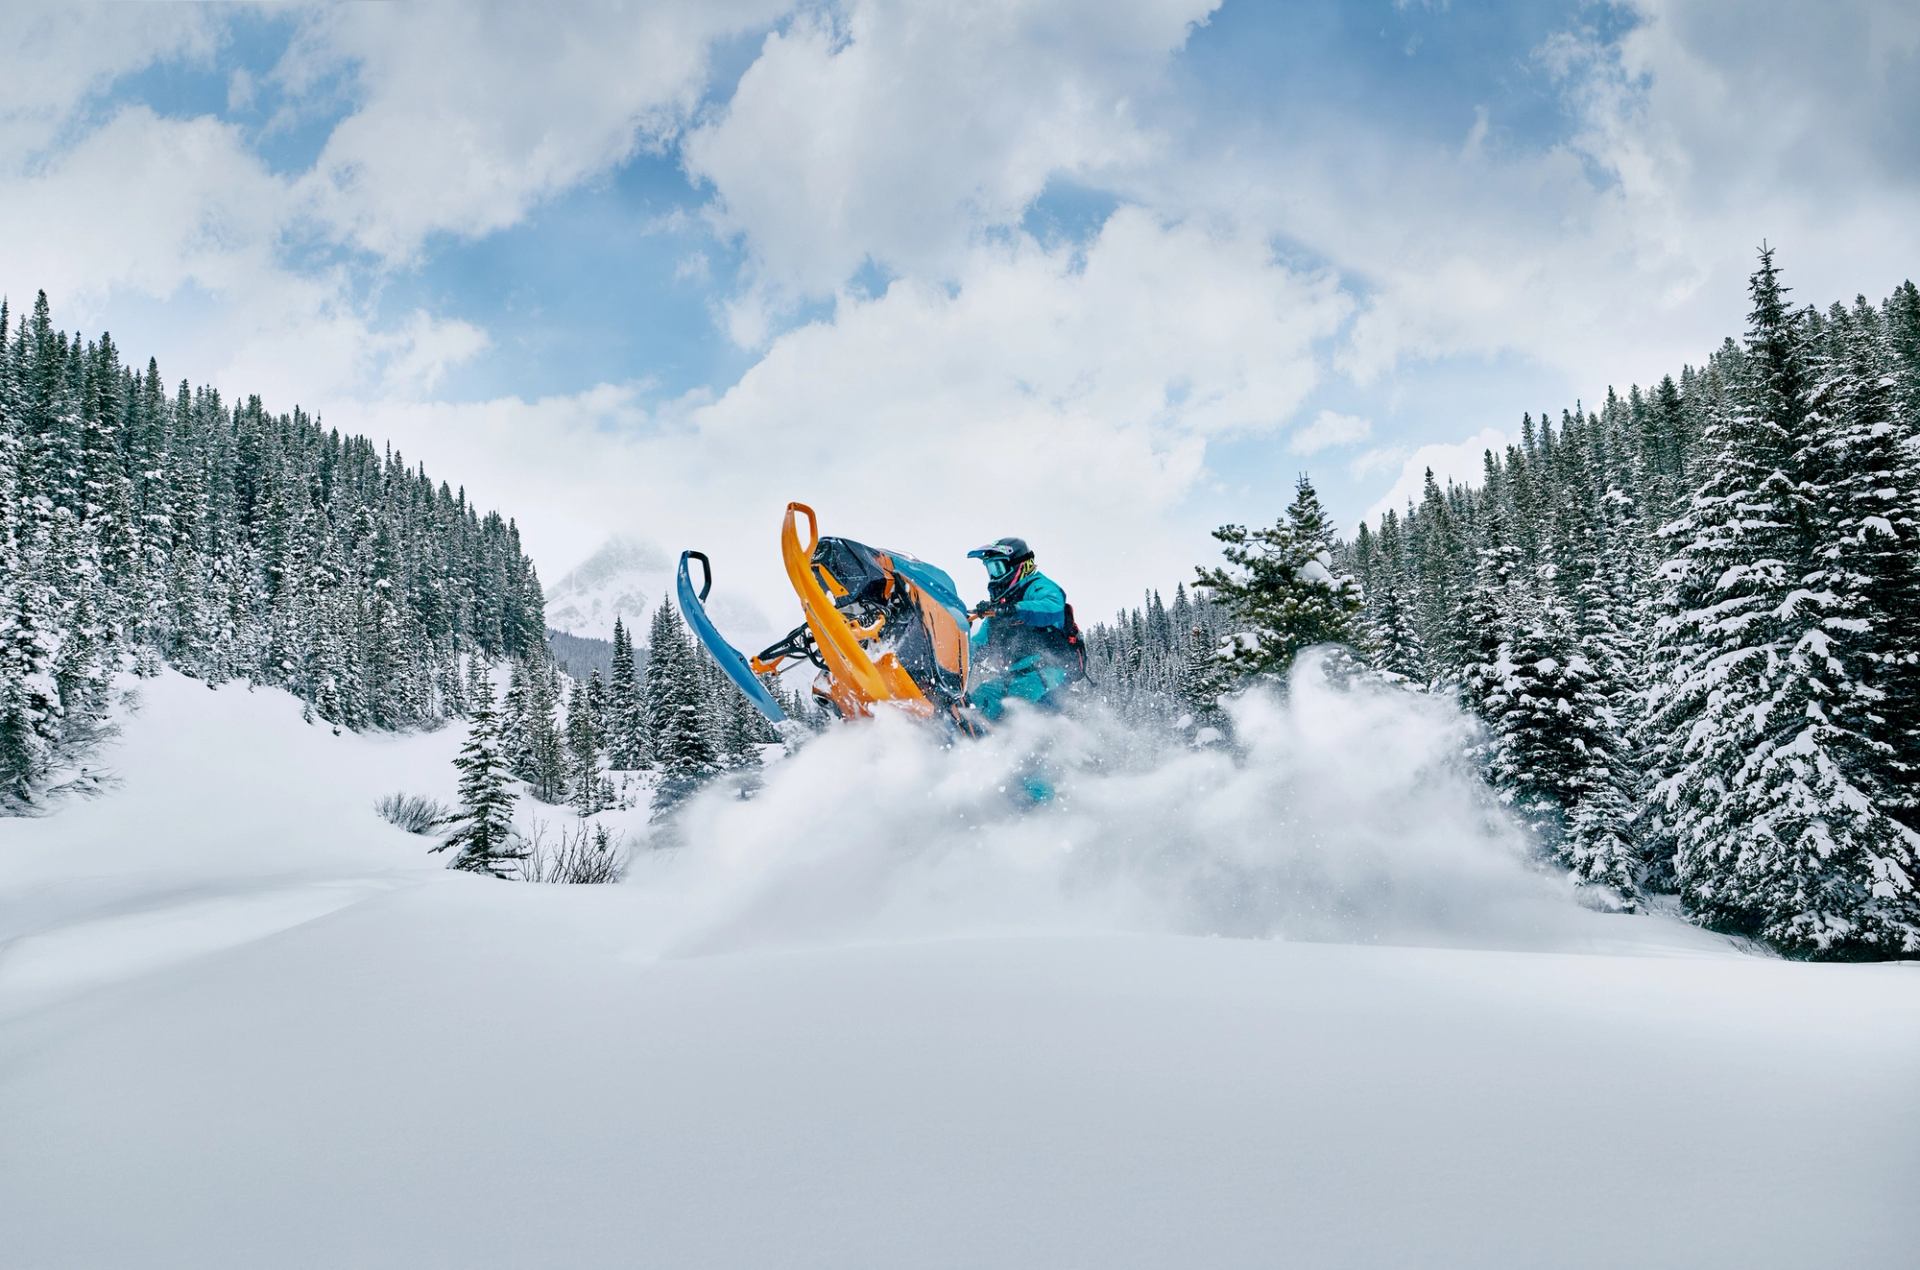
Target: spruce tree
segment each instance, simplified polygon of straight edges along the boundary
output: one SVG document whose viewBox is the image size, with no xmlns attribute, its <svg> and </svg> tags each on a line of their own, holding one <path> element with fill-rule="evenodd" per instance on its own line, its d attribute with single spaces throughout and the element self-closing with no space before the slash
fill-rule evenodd
<svg viewBox="0 0 1920 1270">
<path fill-rule="evenodd" d="M 483 679 L 471 708 L 469 736 L 454 764 L 460 773 L 459 808 L 450 822 L 452 829 L 431 851 L 457 850 L 451 868 L 507 878 L 526 853 L 513 830 L 512 817 L 514 799 L 500 743 L 499 721 L 495 712 L 491 683 Z"/>
<path fill-rule="evenodd" d="M 55 758 L 64 729 L 63 709 L 53 669 L 59 650 L 52 591 L 29 565 L 10 579 L 8 611 L 0 623 L 0 804 L 18 808 L 32 803 Z"/>
<path fill-rule="evenodd" d="M 1839 429 L 1816 395 L 1805 318 L 1790 311 L 1770 251 L 1764 249 L 1750 288 L 1753 304 L 1743 354 L 1709 422 L 1706 482 L 1678 527 L 1679 551 L 1668 564 L 1653 721 L 1662 738 L 1656 753 L 1658 792 L 1672 816 L 1678 884 L 1689 910 L 1710 924 L 1759 935 L 1790 951 L 1812 955 L 1899 955 L 1920 951 L 1920 914 L 1914 894 L 1917 841 L 1877 804 L 1878 791 L 1860 782 L 1872 744 L 1858 724 L 1870 709 L 1861 614 L 1827 558 L 1831 538 L 1822 454 Z"/>
<path fill-rule="evenodd" d="M 603 809 L 601 784 L 603 743 L 601 718 L 596 699 L 601 689 L 597 668 L 586 683 L 576 682 L 569 700 L 566 730 L 568 757 L 568 799 L 579 815 L 585 817 Z"/>
<path fill-rule="evenodd" d="M 1309 480 L 1303 474 L 1297 482 L 1295 498 L 1284 519 L 1269 529 L 1251 530 L 1232 524 L 1213 531 L 1228 564 L 1198 570 L 1198 583 L 1232 613 L 1239 630 L 1224 662 L 1238 676 L 1284 673 L 1301 650 L 1318 644 L 1355 642 L 1355 619 L 1361 607 L 1360 587 L 1351 577 L 1335 573 L 1331 525 Z"/>
<path fill-rule="evenodd" d="M 287 688 L 335 727 L 403 727 L 433 723 L 465 705 L 457 668 L 462 655 L 523 656 L 540 651 L 538 586 L 510 521 L 477 515 L 462 500 L 364 439 L 327 431 L 303 412 L 273 416 L 256 397 L 230 407 L 216 392 L 184 384 L 170 397 L 151 358 L 140 371 L 124 367 L 109 335 L 90 342 L 55 331 L 44 295 L 26 323 L 0 319 L 0 564 L 0 604 L 17 667 L 46 661 L 60 703 L 50 753 L 29 760 L 48 717 L 16 677 L 0 681 L 20 769 L 45 774 L 100 734 L 108 685 L 120 669 L 152 674 L 165 662 L 214 686 L 232 678 Z"/>
<path fill-rule="evenodd" d="M 610 766 L 620 770 L 637 770 L 646 763 L 645 714 L 640 680 L 637 673 L 631 634 L 620 618 L 616 617 L 614 629 L 612 662 L 608 687 L 608 745 Z"/>
<path fill-rule="evenodd" d="M 687 641 L 678 614 L 669 598 L 663 600 L 651 624 L 647 680 L 648 686 L 649 744 L 659 775 L 654 802 L 657 808 L 669 808 L 695 791 L 718 771 L 718 756 L 708 727 L 707 700 L 696 650 Z"/>
<path fill-rule="evenodd" d="M 736 770 L 757 767 L 761 761 L 760 746 L 775 739 L 764 719 L 750 701 L 725 676 L 720 675 L 715 703 L 722 723 L 717 745 L 719 762 L 727 769 Z"/>
<path fill-rule="evenodd" d="M 1820 512 L 1824 532 L 1818 553 L 1825 586 L 1853 616 L 1827 620 L 1837 639 L 1856 642 L 1866 666 L 1851 725 L 1865 740 L 1854 777 L 1909 827 L 1920 826 L 1920 453 L 1899 394 L 1899 364 L 1879 312 L 1861 299 L 1852 310 L 1834 305 L 1816 359 L 1813 409 L 1822 427 L 1813 461 L 1823 495 Z"/>
</svg>

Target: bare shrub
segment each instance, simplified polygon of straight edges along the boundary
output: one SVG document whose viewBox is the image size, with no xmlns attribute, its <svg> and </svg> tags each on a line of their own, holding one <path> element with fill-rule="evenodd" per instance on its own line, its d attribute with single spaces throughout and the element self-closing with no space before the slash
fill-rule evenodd
<svg viewBox="0 0 1920 1270">
<path fill-rule="evenodd" d="M 452 814 L 452 809 L 434 799 L 396 792 L 380 798 L 375 804 L 377 812 L 389 822 L 411 833 L 425 835 L 444 823 Z"/>
<path fill-rule="evenodd" d="M 580 823 L 572 828 L 563 827 L 555 834 L 545 821 L 535 820 L 521 840 L 525 854 L 520 863 L 520 877 L 522 881 L 565 884 L 603 884 L 617 882 L 624 872 L 627 854 L 625 835 L 612 833 L 603 825 Z"/>
</svg>

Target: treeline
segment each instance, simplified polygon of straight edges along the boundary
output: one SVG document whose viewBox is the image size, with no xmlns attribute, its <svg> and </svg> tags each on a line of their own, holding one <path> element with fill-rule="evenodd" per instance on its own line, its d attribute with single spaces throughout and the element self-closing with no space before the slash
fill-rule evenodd
<svg viewBox="0 0 1920 1270">
<path fill-rule="evenodd" d="M 151 675 L 164 663 L 214 685 L 234 678 L 285 688 L 305 701 L 314 717 L 348 728 L 424 726 L 465 710 L 464 658 L 545 657 L 542 592 L 513 523 L 470 506 L 466 497 L 362 437 L 342 435 L 302 412 L 270 415 L 257 397 L 229 405 L 210 387 L 168 389 L 155 362 L 130 370 L 107 334 L 90 342 L 54 329 L 44 292 L 22 322 L 0 301 L 0 811 L 33 806 L 58 766 L 94 740 L 103 725 L 112 675 L 123 667 Z"/>
<path fill-rule="evenodd" d="M 1184 584 L 1177 584 L 1171 605 L 1155 590 L 1148 590 L 1141 605 L 1086 630 L 1087 666 L 1092 694 L 1122 719 L 1138 727 L 1180 726 L 1195 731 L 1211 722 L 1219 689 L 1217 665 L 1220 641 L 1233 623 L 1227 611 L 1204 592 L 1190 593 Z"/>
<path fill-rule="evenodd" d="M 1577 878 L 1632 903 L 1643 894 L 1673 891 L 1696 920 L 1807 956 L 1870 957 L 1920 953 L 1920 396 L 1920 293 L 1908 282 L 1882 303 L 1793 308 L 1769 250 L 1751 280 L 1749 329 L 1698 367 L 1558 420 L 1523 418 L 1519 442 L 1486 457 L 1479 486 L 1438 485 L 1429 474 L 1422 499 L 1339 544 L 1295 510 L 1271 530 L 1222 529 L 1229 567 L 1201 572 L 1256 647 L 1232 652 L 1248 668 L 1321 638 L 1350 643 L 1377 671 L 1419 687 L 1456 693 L 1487 725 L 1476 757 L 1488 779 Z"/>
<path fill-rule="evenodd" d="M 461 774 L 461 794 L 450 832 L 433 850 L 459 846 L 451 867 L 501 877 L 525 877 L 530 840 L 515 824 L 516 781 L 536 800 L 569 806 L 582 817 L 632 805 L 629 778 L 639 773 L 654 810 L 667 810 L 719 776 L 760 766 L 762 746 L 782 739 L 688 633 L 671 600 L 665 598 L 652 616 L 647 647 L 637 647 L 623 619 L 615 618 L 609 673 L 592 668 L 583 680 L 564 674 L 552 657 L 520 657 L 512 662 L 505 696 L 496 709 L 490 673 L 479 662 L 467 694 L 474 706 L 469 741 L 454 764 Z M 791 717 L 804 721 L 819 717 L 799 696 L 768 683 Z M 609 866 L 591 880 L 614 880 L 620 870 Z"/>
<path fill-rule="evenodd" d="M 647 646 L 637 647 L 623 620 L 615 618 L 609 674 L 592 669 L 584 680 L 565 677 L 551 660 L 516 660 L 502 707 L 502 730 L 510 769 L 541 801 L 569 804 L 584 816 L 619 804 L 615 774 L 652 772 L 655 805 L 669 805 L 721 772 L 759 765 L 759 746 L 778 740 L 771 726 L 692 639 L 672 601 L 663 599 L 650 620 Z M 798 718 L 814 713 L 776 685 L 773 690 Z"/>
</svg>

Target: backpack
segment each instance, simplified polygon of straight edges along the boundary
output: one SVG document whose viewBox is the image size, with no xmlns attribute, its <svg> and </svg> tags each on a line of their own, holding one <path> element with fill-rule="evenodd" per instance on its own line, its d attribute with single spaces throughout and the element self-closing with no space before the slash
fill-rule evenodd
<svg viewBox="0 0 1920 1270">
<path fill-rule="evenodd" d="M 1085 645 L 1071 603 L 1064 603 L 1065 616 L 1062 631 L 1067 645 L 1072 655 L 1068 666 L 1070 682 L 1085 681 L 1090 682 Z"/>
</svg>

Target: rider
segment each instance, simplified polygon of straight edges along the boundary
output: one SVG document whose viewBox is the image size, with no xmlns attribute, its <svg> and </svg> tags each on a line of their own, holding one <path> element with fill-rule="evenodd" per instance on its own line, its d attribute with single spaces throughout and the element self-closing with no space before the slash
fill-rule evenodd
<svg viewBox="0 0 1920 1270">
<path fill-rule="evenodd" d="M 988 676 L 972 688 L 969 698 L 988 720 L 998 719 L 1004 710 L 1006 697 L 1015 697 L 1043 706 L 1056 706 L 1064 688 L 1083 673 L 1078 629 L 1061 587 L 1036 570 L 1033 553 L 1023 539 L 1007 536 L 967 554 L 982 561 L 988 574 L 989 600 L 973 609 L 972 616 L 981 620 L 972 635 L 972 661 Z"/>
</svg>

